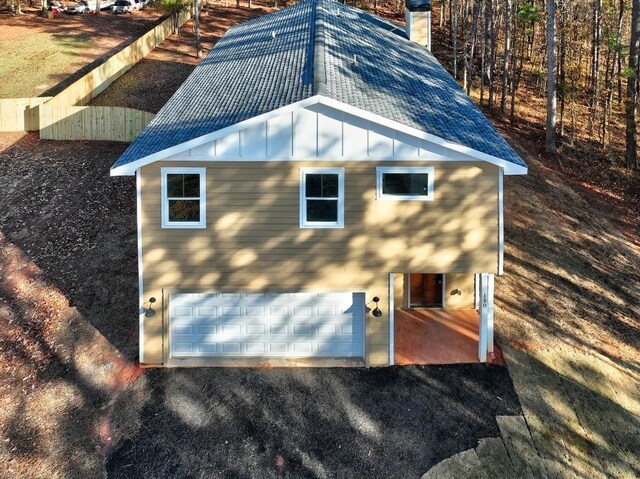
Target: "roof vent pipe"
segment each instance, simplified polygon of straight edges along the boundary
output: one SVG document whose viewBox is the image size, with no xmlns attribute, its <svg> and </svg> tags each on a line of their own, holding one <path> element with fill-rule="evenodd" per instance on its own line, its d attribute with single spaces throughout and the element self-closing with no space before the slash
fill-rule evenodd
<svg viewBox="0 0 640 479">
<path fill-rule="evenodd" d="M 431 0 L 405 0 L 406 12 L 405 18 L 406 22 L 406 36 L 412 41 L 424 46 L 431 51 Z"/>
</svg>

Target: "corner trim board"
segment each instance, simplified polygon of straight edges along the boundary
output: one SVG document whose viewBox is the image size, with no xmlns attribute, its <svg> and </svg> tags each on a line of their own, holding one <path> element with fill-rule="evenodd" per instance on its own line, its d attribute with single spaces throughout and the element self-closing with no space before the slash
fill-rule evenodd
<svg viewBox="0 0 640 479">
<path fill-rule="evenodd" d="M 394 336 L 395 332 L 395 311 L 394 296 L 395 292 L 394 283 L 394 273 L 389 273 L 389 292 L 388 290 L 389 298 L 389 335 L 390 339 L 389 346 L 389 365 L 392 366 L 395 364 L 394 358 L 395 352 L 395 340 Z"/>
<path fill-rule="evenodd" d="M 504 172 L 503 168 L 499 168 L 498 179 L 498 269 L 497 274 L 502 275 L 504 271 L 504 185 Z"/>
<path fill-rule="evenodd" d="M 144 364 L 144 314 L 142 314 L 142 310 L 144 302 L 143 265 L 142 244 L 142 211 L 141 188 L 140 170 L 136 170 L 136 205 L 137 227 L 137 243 L 138 265 L 138 277 L 139 299 L 139 314 L 138 318 L 139 326 L 139 362 Z"/>
</svg>

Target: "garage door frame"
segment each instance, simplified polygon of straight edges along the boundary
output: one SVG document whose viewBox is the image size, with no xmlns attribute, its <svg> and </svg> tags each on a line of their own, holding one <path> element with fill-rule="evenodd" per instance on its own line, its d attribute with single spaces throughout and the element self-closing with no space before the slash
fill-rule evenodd
<svg viewBox="0 0 640 479">
<path fill-rule="evenodd" d="M 368 352 L 366 324 L 367 307 L 366 302 L 366 292 L 362 290 L 347 291 L 323 290 L 272 290 L 250 291 L 228 290 L 218 291 L 199 289 L 180 289 L 164 289 L 162 314 L 163 324 L 163 349 L 165 366 L 205 366 L 210 365 L 233 366 L 236 362 L 241 366 L 250 366 L 260 364 L 289 365 L 293 362 L 301 366 L 365 366 Z M 173 296 L 177 294 L 193 294 L 191 293 L 204 294 L 239 293 L 248 294 L 262 293 L 277 294 L 300 293 L 327 294 L 363 294 L 363 309 L 361 318 L 362 334 L 361 356 L 305 356 L 289 357 L 264 355 L 260 356 L 238 356 L 228 355 L 206 356 L 171 356 L 171 301 Z"/>
</svg>

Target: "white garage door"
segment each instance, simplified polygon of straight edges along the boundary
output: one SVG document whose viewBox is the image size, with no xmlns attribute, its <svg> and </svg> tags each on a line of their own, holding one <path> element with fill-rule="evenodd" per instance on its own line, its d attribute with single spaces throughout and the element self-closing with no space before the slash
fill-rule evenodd
<svg viewBox="0 0 640 479">
<path fill-rule="evenodd" d="M 175 293 L 170 298 L 170 351 L 172 357 L 236 356 L 241 357 L 362 357 L 364 353 L 364 293 Z"/>
</svg>

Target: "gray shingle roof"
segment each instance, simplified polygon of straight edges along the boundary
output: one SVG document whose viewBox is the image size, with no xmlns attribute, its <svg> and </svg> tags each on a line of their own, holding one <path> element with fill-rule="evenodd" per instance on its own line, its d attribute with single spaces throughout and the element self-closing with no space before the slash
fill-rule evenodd
<svg viewBox="0 0 640 479">
<path fill-rule="evenodd" d="M 295 5 L 244 23 L 230 29 L 113 166 L 118 167 L 256 116 L 316 95 L 324 96 L 521 166 L 527 166 L 501 136 L 429 51 L 407 39 L 402 27 L 371 14 L 330 0 L 303 0 Z"/>
</svg>

